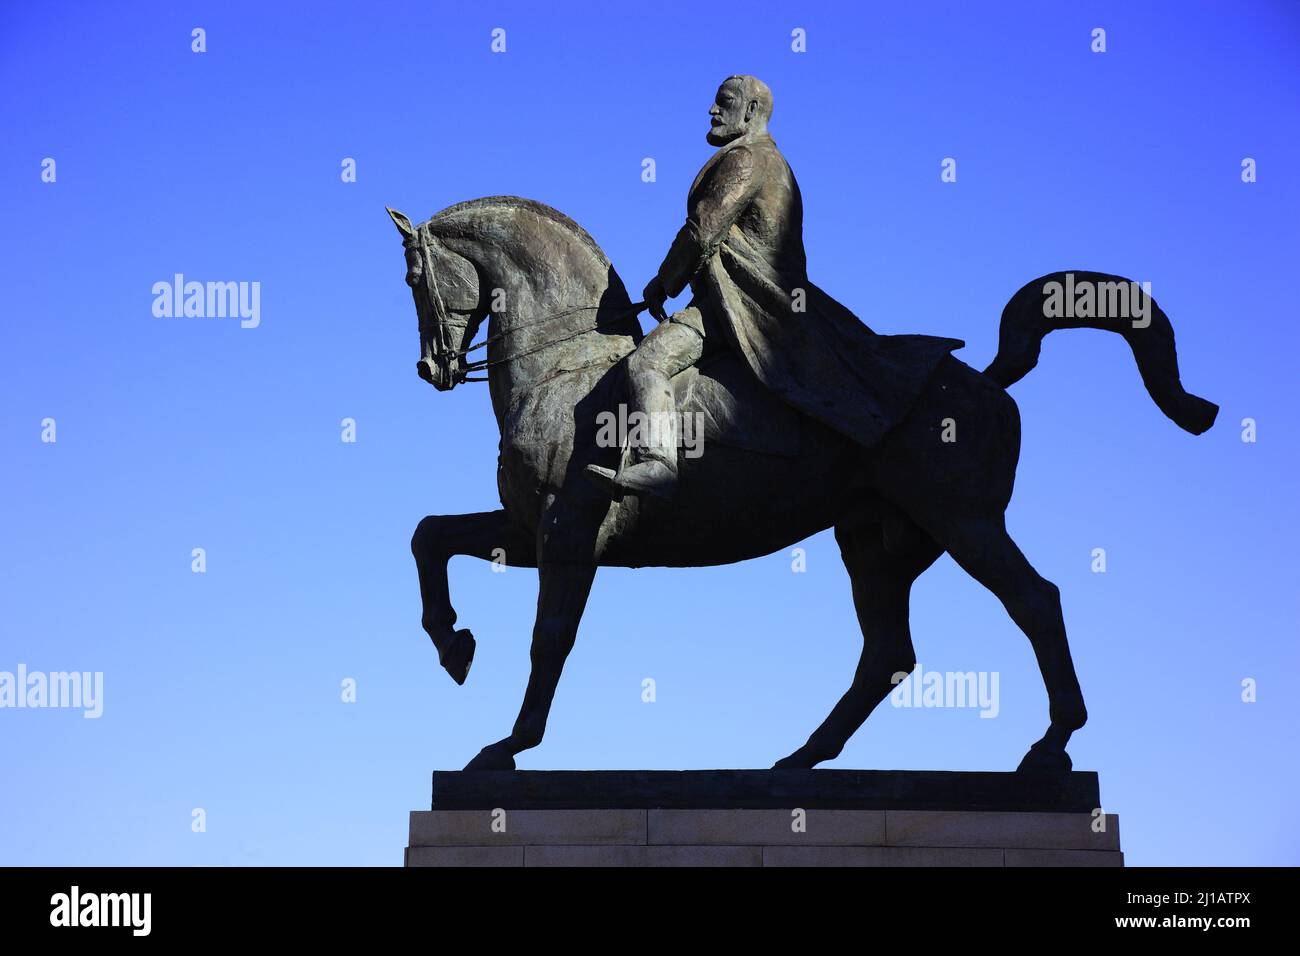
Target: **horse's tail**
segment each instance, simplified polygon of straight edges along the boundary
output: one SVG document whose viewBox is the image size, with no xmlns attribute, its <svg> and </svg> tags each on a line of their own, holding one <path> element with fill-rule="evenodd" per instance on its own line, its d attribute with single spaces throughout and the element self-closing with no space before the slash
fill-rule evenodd
<svg viewBox="0 0 1300 956">
<path fill-rule="evenodd" d="M 1186 391 L 1180 381 L 1173 330 L 1168 318 L 1141 284 L 1118 276 L 1084 271 L 1050 273 L 1028 283 L 1011 298 L 1001 314 L 998 354 L 984 372 L 1005 388 L 1023 378 L 1038 362 L 1042 338 L 1052 331 L 1067 328 L 1094 328 L 1119 333 L 1129 344 L 1148 393 L 1166 416 L 1187 431 L 1197 435 L 1212 427 L 1219 406 Z"/>
</svg>

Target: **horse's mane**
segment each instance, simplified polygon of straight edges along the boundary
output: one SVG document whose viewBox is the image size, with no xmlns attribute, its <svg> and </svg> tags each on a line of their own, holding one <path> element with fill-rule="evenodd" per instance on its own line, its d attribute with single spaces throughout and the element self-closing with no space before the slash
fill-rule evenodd
<svg viewBox="0 0 1300 956">
<path fill-rule="evenodd" d="M 476 229 L 476 225 L 466 220 L 476 213 L 487 213 L 497 208 L 524 209 L 552 222 L 569 232 L 589 250 L 601 266 L 607 267 L 611 264 L 605 253 L 585 229 L 563 213 L 541 202 L 516 196 L 501 195 L 478 198 L 457 203 L 442 210 L 429 219 L 425 225 L 439 232 L 459 233 L 463 229 Z"/>
<path fill-rule="evenodd" d="M 592 302 L 554 301 L 552 305 L 597 305 L 600 309 L 597 325 L 602 338 L 609 335 L 629 337 L 625 352 L 642 339 L 643 333 L 635 312 L 628 309 L 632 300 L 608 257 L 586 230 L 564 214 L 546 204 L 517 196 L 499 195 L 469 200 L 444 208 L 419 227 L 438 239 L 464 240 L 476 245 L 486 242 L 511 261 L 513 270 L 533 283 L 561 267 L 571 270 L 568 278 L 582 280 L 577 287 L 568 282 L 552 283 L 552 291 L 563 297 L 575 294 L 575 289 L 584 289 L 598 297 Z M 559 332 L 574 331 L 578 325 L 591 322 L 590 312 L 571 309 L 556 316 L 569 315 Z M 547 227 L 542 230 L 517 228 L 517 213 L 538 218 Z M 571 254 L 557 255 L 556 244 L 572 244 Z M 590 257 L 584 262 L 579 262 L 584 251 Z"/>
</svg>

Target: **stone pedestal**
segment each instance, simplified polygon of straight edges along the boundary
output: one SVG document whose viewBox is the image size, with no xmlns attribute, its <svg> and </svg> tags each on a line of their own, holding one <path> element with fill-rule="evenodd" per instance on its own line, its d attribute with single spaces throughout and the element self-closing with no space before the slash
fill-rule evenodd
<svg viewBox="0 0 1300 956">
<path fill-rule="evenodd" d="M 759 771 L 435 772 L 432 810 L 412 812 L 406 866 L 1123 866 L 1117 815 L 1101 813 L 1096 773 L 1049 774 L 820 770 Z"/>
</svg>

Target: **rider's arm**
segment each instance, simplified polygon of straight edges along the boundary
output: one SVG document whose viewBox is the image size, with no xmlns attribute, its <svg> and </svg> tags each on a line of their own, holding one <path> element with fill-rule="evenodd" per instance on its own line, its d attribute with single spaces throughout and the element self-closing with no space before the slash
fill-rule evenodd
<svg viewBox="0 0 1300 956">
<path fill-rule="evenodd" d="M 707 192 L 696 203 L 674 241 L 658 272 L 658 276 L 670 298 L 679 295 L 696 274 L 712 257 L 734 223 L 757 191 L 754 156 L 747 146 L 736 146 L 720 159 L 716 168 L 711 172 Z"/>
</svg>

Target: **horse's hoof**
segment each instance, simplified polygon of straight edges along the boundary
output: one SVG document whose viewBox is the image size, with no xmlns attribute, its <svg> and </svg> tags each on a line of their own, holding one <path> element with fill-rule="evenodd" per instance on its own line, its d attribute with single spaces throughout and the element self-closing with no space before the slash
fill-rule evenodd
<svg viewBox="0 0 1300 956">
<path fill-rule="evenodd" d="M 1072 771 L 1072 761 L 1068 754 L 1062 749 L 1057 750 L 1044 748 L 1035 745 L 1024 757 L 1017 768 L 1017 772 L 1036 772 L 1062 773 Z"/>
<path fill-rule="evenodd" d="M 804 752 L 803 748 L 778 761 L 772 766 L 773 770 L 792 769 L 811 769 L 820 761 Z"/>
<path fill-rule="evenodd" d="M 485 748 L 465 766 L 464 770 L 514 770 L 516 767 L 513 755 L 494 744 Z"/>
<path fill-rule="evenodd" d="M 476 642 L 470 630 L 464 629 L 455 632 L 445 652 L 440 658 L 440 663 L 458 685 L 463 685 L 467 677 L 474 658 Z"/>
</svg>

